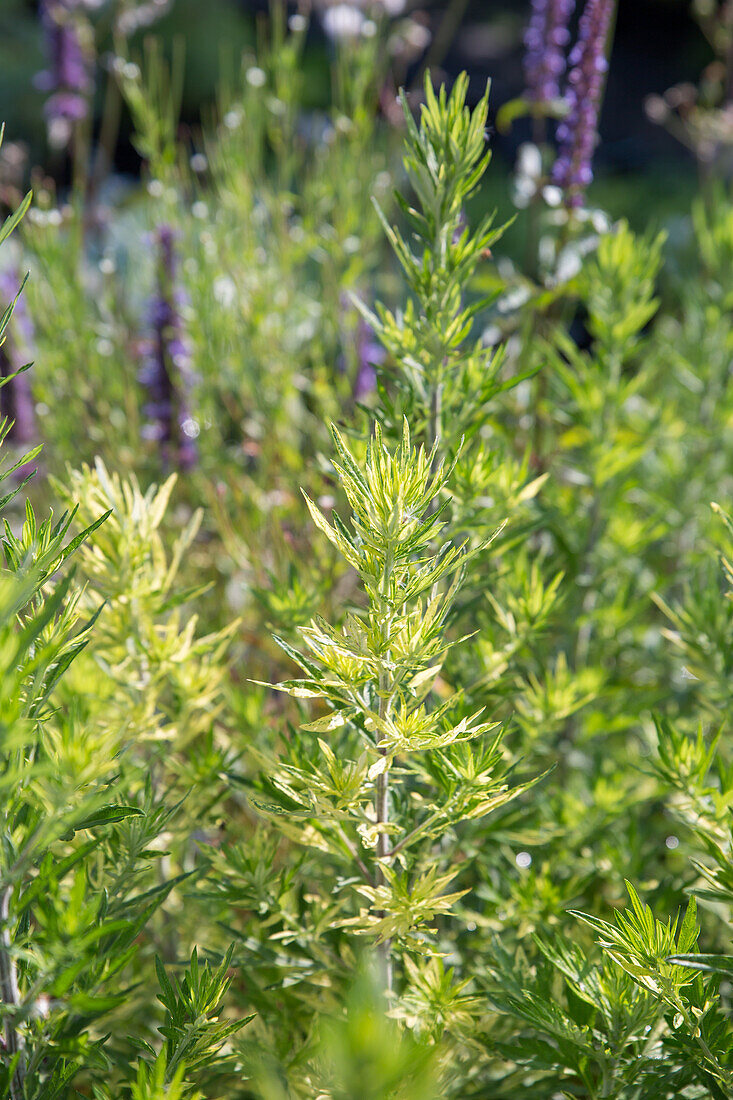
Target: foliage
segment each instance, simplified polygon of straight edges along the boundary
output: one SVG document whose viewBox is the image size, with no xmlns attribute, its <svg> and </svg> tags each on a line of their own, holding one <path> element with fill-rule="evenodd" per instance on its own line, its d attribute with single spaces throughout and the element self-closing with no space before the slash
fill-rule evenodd
<svg viewBox="0 0 733 1100">
<path fill-rule="evenodd" d="M 143 181 L 117 199 L 81 125 L 70 134 L 70 190 L 19 199 L 0 233 L 3 270 L 13 275 L 35 325 L 30 374 L 41 447 L 24 453 L 2 422 L 0 647 L 0 1093 L 14 1100 L 150 1100 L 470 1097 L 650 1100 L 733 1096 L 729 922 L 733 893 L 733 763 L 729 743 L 733 633 L 731 211 L 722 183 L 694 203 L 684 237 L 636 232 L 553 191 L 549 148 L 522 151 L 515 191 L 529 249 L 521 267 L 503 253 L 501 218 L 483 214 L 489 92 L 471 101 L 468 79 L 401 99 L 401 122 L 389 106 L 390 21 L 332 43 L 330 114 L 312 113 L 302 64 L 307 22 L 276 7 L 240 74 L 223 79 L 218 108 L 199 133 L 179 126 L 176 59 L 167 62 L 153 39 L 142 59 L 118 27 L 106 96 L 128 104 Z M 176 405 L 164 391 L 151 414 L 139 376 L 156 338 L 186 363 L 186 463 L 148 429 Z M 9 365 L 20 362 L 19 317 L 9 304 L 0 321 Z M 91 47 L 106 15 L 78 10 Z M 175 241 L 177 266 L 154 254 L 160 240 Z"/>
</svg>

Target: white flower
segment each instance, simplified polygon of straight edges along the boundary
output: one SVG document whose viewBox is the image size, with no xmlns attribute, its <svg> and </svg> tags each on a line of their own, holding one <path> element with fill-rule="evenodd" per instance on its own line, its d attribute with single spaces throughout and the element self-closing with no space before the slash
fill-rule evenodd
<svg viewBox="0 0 733 1100">
<path fill-rule="evenodd" d="M 363 33 L 366 20 L 362 12 L 352 5 L 345 3 L 339 3 L 327 9 L 322 16 L 323 29 L 329 37 L 336 40 L 357 37 Z"/>
<path fill-rule="evenodd" d="M 259 88 L 265 85 L 267 78 L 265 71 L 261 68 L 256 66 L 253 66 L 247 69 L 246 76 L 247 82 L 253 87 Z"/>
</svg>

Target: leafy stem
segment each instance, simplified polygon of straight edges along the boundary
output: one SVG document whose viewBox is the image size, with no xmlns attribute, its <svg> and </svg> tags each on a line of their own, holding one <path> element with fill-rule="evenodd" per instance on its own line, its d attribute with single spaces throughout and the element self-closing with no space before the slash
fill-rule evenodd
<svg viewBox="0 0 733 1100">
<path fill-rule="evenodd" d="M 13 1014 L 20 1004 L 20 997 L 15 962 L 12 956 L 12 947 L 9 928 L 12 887 L 7 885 L 0 896 L 0 995 L 4 1004 L 11 1010 L 6 1017 L 4 1031 L 4 1042 L 6 1053 L 11 1061 L 14 1057 L 18 1056 L 18 1063 L 10 1083 L 10 1100 L 22 1100 L 24 1092 L 25 1067 L 24 1058 L 24 1043 L 14 1023 Z"/>
<path fill-rule="evenodd" d="M 379 673 L 378 691 L 379 695 L 378 712 L 382 726 L 389 715 L 391 697 L 394 691 L 387 669 L 391 661 L 389 642 L 392 625 L 391 590 L 394 559 L 393 541 L 387 540 L 381 588 L 380 617 L 382 624 L 382 640 L 386 647 Z M 377 868 L 376 881 L 378 886 L 385 884 L 384 863 L 390 856 L 389 837 L 385 827 L 389 822 L 389 766 L 387 762 L 376 778 L 375 801 L 375 817 L 378 829 L 377 848 Z M 385 940 L 379 947 L 386 989 L 391 992 L 393 981 L 393 970 L 390 940 Z M 379 731 L 377 738 L 378 753 L 386 758 L 385 735 Z M 384 920 L 385 912 L 380 911 L 379 916 Z"/>
</svg>

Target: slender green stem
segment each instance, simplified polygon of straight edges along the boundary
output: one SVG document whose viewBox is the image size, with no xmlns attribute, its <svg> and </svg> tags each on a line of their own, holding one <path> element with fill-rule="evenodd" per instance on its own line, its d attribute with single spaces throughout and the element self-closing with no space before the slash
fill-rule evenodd
<svg viewBox="0 0 733 1100">
<path fill-rule="evenodd" d="M 17 971 L 11 953 L 11 944 L 9 924 L 12 887 L 7 885 L 0 896 L 0 997 L 3 1003 L 13 1009 L 18 1007 L 21 999 L 17 979 Z M 9 1100 L 22 1100 L 24 1092 L 25 1067 L 23 1038 L 17 1032 L 12 1016 L 6 1018 L 4 1030 L 4 1043 L 6 1052 L 10 1059 L 20 1054 L 18 1065 L 10 1083 Z"/>
<path fill-rule="evenodd" d="M 343 827 L 339 826 L 338 833 L 340 838 L 362 874 L 366 880 L 370 885 L 374 885 L 374 879 L 368 868 L 359 855 L 357 847 L 348 837 Z"/>
<path fill-rule="evenodd" d="M 399 853 L 405 849 L 420 835 L 438 821 L 445 817 L 448 806 L 443 806 L 441 809 L 430 815 L 397 843 L 391 850 L 389 854 L 391 858 L 396 857 Z"/>
<path fill-rule="evenodd" d="M 467 7 L 468 0 L 451 0 L 447 8 L 431 46 L 421 66 L 415 84 L 420 85 L 426 72 L 441 64 L 459 28 Z"/>
<path fill-rule="evenodd" d="M 375 799 L 375 811 L 377 824 L 384 827 L 389 821 L 389 778 L 387 768 L 377 776 Z M 390 857 L 389 838 L 386 831 L 379 831 L 377 843 L 377 883 L 383 886 L 385 879 L 382 862 Z M 391 953 L 391 941 L 385 940 L 378 948 L 382 962 L 386 991 L 391 992 L 393 980 L 393 969 Z M 382 669 L 379 680 L 379 715 L 381 720 L 386 717 L 388 709 L 387 701 L 388 689 L 386 672 Z M 386 756 L 386 748 L 378 745 L 378 750 L 381 755 Z M 382 919 L 385 914 L 383 910 L 379 915 Z M 381 733 L 378 740 L 382 740 Z"/>
<path fill-rule="evenodd" d="M 687 1027 L 709 1066 L 715 1070 L 721 1077 L 727 1088 L 731 1079 L 725 1069 L 714 1055 L 703 1038 L 698 1023 L 692 1019 L 684 1003 L 679 996 L 673 996 L 669 999 L 683 1018 Z"/>
<path fill-rule="evenodd" d="M 599 1100 L 610 1100 L 617 1091 L 617 1085 L 616 1078 L 619 1061 L 618 1057 L 604 1058 L 602 1060 L 602 1075 L 600 1085 L 600 1092 L 597 1093 Z"/>
<path fill-rule="evenodd" d="M 89 183 L 90 197 L 95 198 L 102 182 L 113 166 L 114 160 L 115 146 L 118 139 L 122 109 L 122 98 L 118 81 L 112 71 L 107 78 L 105 90 L 102 117 L 97 145 L 94 165 Z"/>
<path fill-rule="evenodd" d="M 591 522 L 584 552 L 580 574 L 587 581 L 587 588 L 581 607 L 580 623 L 576 643 L 574 668 L 578 669 L 587 661 L 592 637 L 593 627 L 591 615 L 598 598 L 598 581 L 593 561 L 597 545 L 607 526 L 607 508 L 603 508 L 602 490 L 597 483 L 602 459 L 598 459 L 593 479 L 593 499 L 591 509 Z M 605 365 L 607 376 L 602 385 L 602 402 L 594 432 L 595 438 L 613 443 L 617 429 L 617 415 L 622 364 L 617 355 L 611 355 Z"/>
<path fill-rule="evenodd" d="M 389 546 L 385 555 L 384 569 L 381 586 L 381 599 L 380 616 L 382 624 L 382 639 L 386 646 L 389 642 L 392 621 L 391 600 L 391 578 L 393 566 L 393 548 Z M 389 822 L 389 778 L 387 766 L 377 777 L 375 795 L 375 818 L 378 826 L 386 826 Z M 380 720 L 384 721 L 388 715 L 392 696 L 387 669 L 384 662 L 380 667 L 378 687 L 379 694 L 378 711 Z M 384 863 L 390 856 L 389 838 L 385 830 L 380 829 L 377 841 L 377 856 L 376 883 L 382 886 L 386 880 L 383 869 Z M 391 992 L 393 980 L 393 967 L 391 953 L 391 942 L 388 940 L 379 945 L 379 952 L 382 962 L 386 991 Z M 386 747 L 381 743 L 384 739 L 380 731 L 377 741 L 378 752 L 383 756 L 387 755 Z M 384 657 L 389 663 L 390 655 L 388 647 Z M 380 917 L 385 915 L 382 910 Z"/>
<path fill-rule="evenodd" d="M 438 371 L 438 375 L 432 387 L 430 407 L 429 433 L 428 444 L 430 450 L 442 436 L 443 426 L 442 422 L 443 404 L 443 391 L 442 364 Z"/>
</svg>

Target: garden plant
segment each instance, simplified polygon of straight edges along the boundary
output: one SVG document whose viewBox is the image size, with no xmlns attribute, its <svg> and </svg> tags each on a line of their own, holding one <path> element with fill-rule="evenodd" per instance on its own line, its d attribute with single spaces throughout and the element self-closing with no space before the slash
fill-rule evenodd
<svg viewBox="0 0 733 1100">
<path fill-rule="evenodd" d="M 8 216 L 0 232 L 0 510 L 0 1097 L 12 1100 L 480 1100 L 666 1100 L 733 1097 L 733 209 L 724 155 L 707 157 L 699 193 L 673 240 L 658 224 L 639 234 L 594 205 L 592 162 L 615 16 L 613 0 L 535 0 L 525 38 L 525 96 L 496 108 L 500 130 L 530 121 L 504 208 L 487 214 L 486 181 L 491 175 L 490 87 L 434 77 L 396 95 L 390 63 L 408 30 L 380 2 L 331 42 L 329 110 L 313 111 L 302 69 L 309 19 L 274 3 L 255 50 L 221 84 L 218 103 L 198 130 L 179 126 L 179 60 L 133 32 L 145 4 L 43 0 L 39 19 L 50 62 L 39 83 L 61 185 L 36 171 L 31 192 L 3 183 Z M 142 164 L 140 182 L 118 193 L 109 174 L 115 124 L 125 111 Z"/>
</svg>

